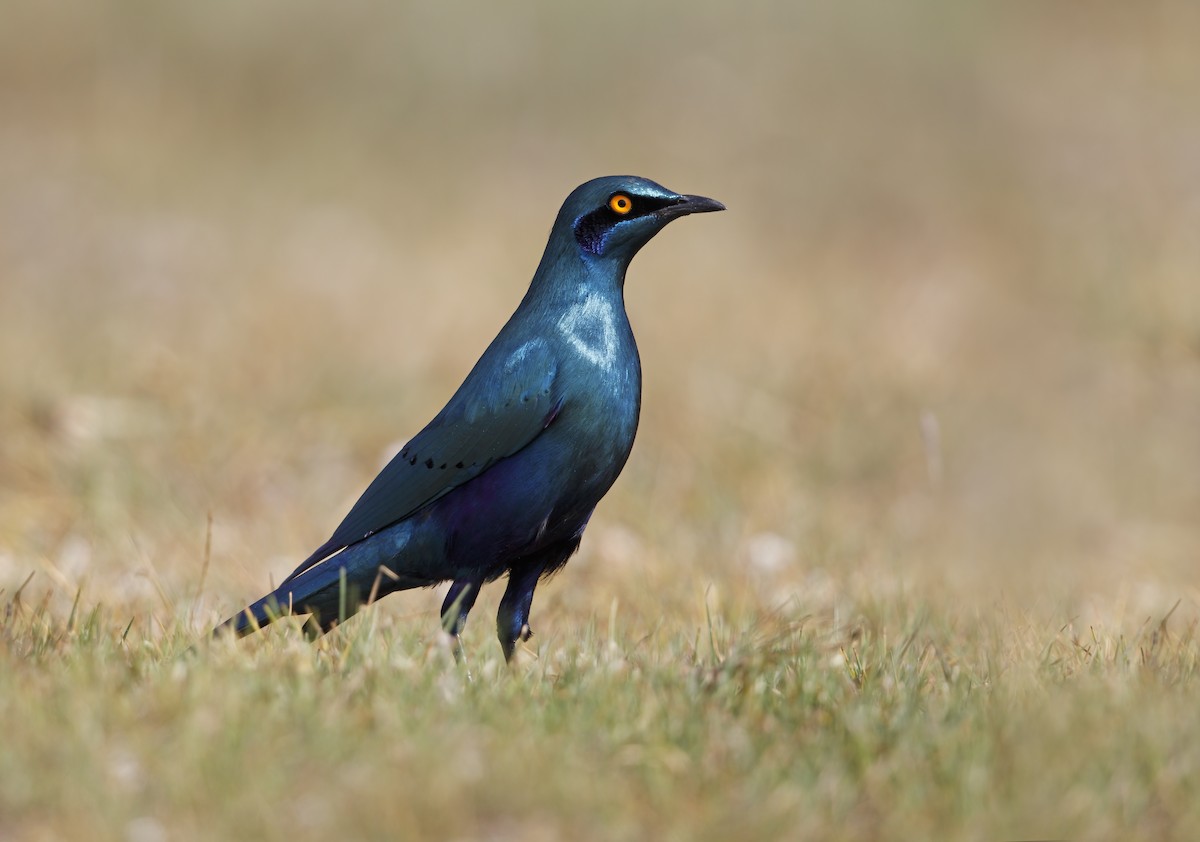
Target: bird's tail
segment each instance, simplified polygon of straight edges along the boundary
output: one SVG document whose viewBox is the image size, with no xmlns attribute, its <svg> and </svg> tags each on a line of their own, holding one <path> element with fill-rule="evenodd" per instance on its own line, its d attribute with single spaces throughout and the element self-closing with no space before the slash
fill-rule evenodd
<svg viewBox="0 0 1200 842">
<path fill-rule="evenodd" d="M 213 634 L 218 636 L 230 630 L 238 637 L 251 633 L 283 616 L 305 614 L 312 615 L 307 628 L 316 633 L 323 633 L 352 616 L 365 604 L 394 591 L 429 585 L 427 581 L 398 576 L 381 567 L 366 577 L 357 574 L 352 565 L 340 561 L 344 555 L 338 555 L 305 571 L 228 619 L 215 628 Z"/>
</svg>

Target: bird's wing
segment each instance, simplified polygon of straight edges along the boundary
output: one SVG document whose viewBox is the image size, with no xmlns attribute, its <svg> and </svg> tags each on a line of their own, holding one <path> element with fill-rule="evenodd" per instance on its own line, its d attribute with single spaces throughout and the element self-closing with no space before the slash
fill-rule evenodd
<svg viewBox="0 0 1200 842">
<path fill-rule="evenodd" d="M 339 551 L 405 518 L 487 470 L 492 464 L 521 450 L 547 428 L 561 409 L 563 397 L 555 387 L 557 364 L 546 342 L 536 339 L 522 345 L 499 365 L 488 365 L 489 353 L 482 359 L 444 409 L 393 458 L 368 487 L 329 539 L 283 581 L 289 581 Z"/>
</svg>

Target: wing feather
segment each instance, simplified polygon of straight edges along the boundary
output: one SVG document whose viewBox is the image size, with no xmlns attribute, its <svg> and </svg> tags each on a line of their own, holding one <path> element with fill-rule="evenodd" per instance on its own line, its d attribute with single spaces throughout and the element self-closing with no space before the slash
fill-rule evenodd
<svg viewBox="0 0 1200 842">
<path fill-rule="evenodd" d="M 375 478 L 330 537 L 285 580 L 284 584 L 341 550 L 409 516 L 486 471 L 493 464 L 522 450 L 544 430 L 559 413 L 564 398 L 556 388 L 557 365 L 546 342 L 534 339 L 512 352 L 501 365 L 487 364 L 496 356 L 490 348 L 443 410 L 401 450 Z"/>
</svg>

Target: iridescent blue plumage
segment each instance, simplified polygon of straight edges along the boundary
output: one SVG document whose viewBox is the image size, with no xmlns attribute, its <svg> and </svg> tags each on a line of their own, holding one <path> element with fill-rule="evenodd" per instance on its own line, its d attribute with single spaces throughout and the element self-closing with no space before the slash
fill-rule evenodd
<svg viewBox="0 0 1200 842">
<path fill-rule="evenodd" d="M 311 613 L 324 631 L 370 600 L 394 591 L 453 581 L 442 610 L 444 627 L 458 634 L 483 583 L 509 575 L 498 616 L 498 633 L 506 658 L 511 658 L 516 641 L 527 638 L 530 605 L 538 579 L 559 569 L 576 549 L 594 508 L 619 475 L 632 448 L 640 411 L 641 377 L 639 357 L 623 302 L 625 273 L 634 254 L 673 218 L 723 209 L 722 204 L 703 197 L 677 194 L 651 181 L 628 175 L 589 180 L 570 194 L 556 219 L 543 257 L 522 302 L 441 412 L 405 446 L 374 480 L 329 539 L 272 592 L 220 626 L 243 634 L 283 613 Z"/>
</svg>

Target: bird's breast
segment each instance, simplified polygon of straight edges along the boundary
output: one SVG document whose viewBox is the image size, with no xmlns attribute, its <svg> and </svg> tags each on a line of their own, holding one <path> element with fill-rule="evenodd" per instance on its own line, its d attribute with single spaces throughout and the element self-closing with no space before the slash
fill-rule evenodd
<svg viewBox="0 0 1200 842">
<path fill-rule="evenodd" d="M 612 371 L 620 361 L 622 346 L 621 328 L 626 320 L 618 314 L 612 301 L 597 293 L 592 293 L 570 305 L 557 320 L 556 329 L 567 345 L 582 361 L 604 371 Z"/>
<path fill-rule="evenodd" d="M 560 321 L 567 357 L 562 368 L 566 396 L 561 417 L 555 421 L 562 424 L 561 432 L 575 444 L 573 455 L 581 478 L 593 478 L 606 490 L 623 466 L 632 447 L 640 415 L 641 385 L 640 362 L 632 334 L 623 312 L 616 313 L 606 304 L 590 299 L 580 303 L 573 325 L 571 310 Z"/>
</svg>

